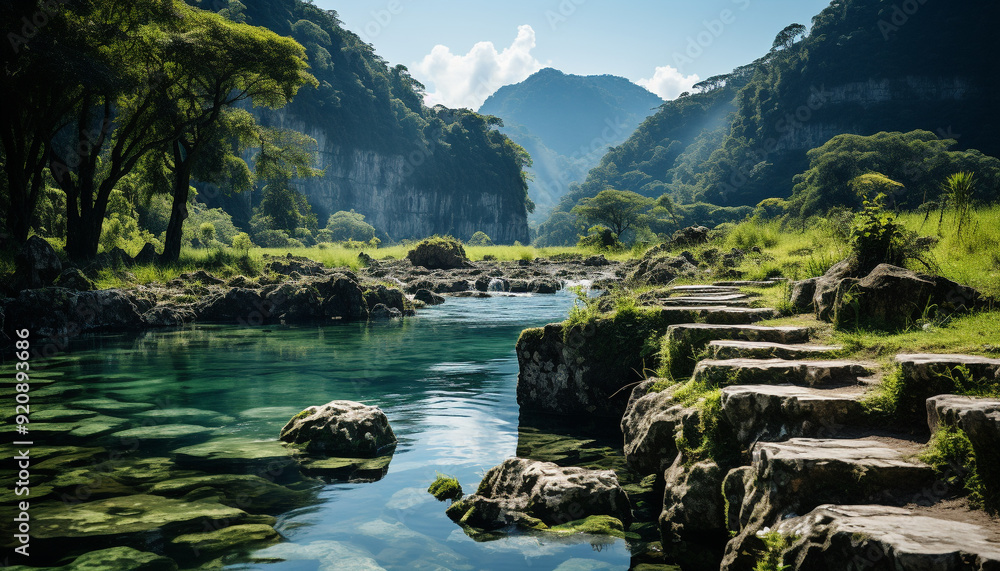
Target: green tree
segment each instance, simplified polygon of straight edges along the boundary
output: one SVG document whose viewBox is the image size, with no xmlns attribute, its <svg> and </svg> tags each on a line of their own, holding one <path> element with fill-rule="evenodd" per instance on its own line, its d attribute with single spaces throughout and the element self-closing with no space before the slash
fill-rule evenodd
<svg viewBox="0 0 1000 571">
<path fill-rule="evenodd" d="M 365 216 L 352 210 L 350 212 L 340 211 L 333 214 L 329 217 L 326 228 L 330 233 L 330 237 L 332 241 L 342 241 L 353 240 L 363 242 L 367 242 L 375 238 L 376 233 L 376 229 L 365 221 Z"/>
<path fill-rule="evenodd" d="M 199 230 L 199 239 L 203 247 L 209 247 L 215 239 L 215 227 L 211 223 L 205 222 L 200 225 Z"/>
<path fill-rule="evenodd" d="M 187 198 L 192 174 L 197 170 L 201 180 L 216 182 L 227 179 L 250 181 L 243 173 L 242 161 L 225 139 L 233 134 L 244 140 L 253 129 L 252 117 L 247 113 L 226 115 L 226 109 L 248 98 L 256 104 L 278 109 L 288 103 L 302 85 L 318 85 L 316 79 L 308 73 L 304 48 L 293 40 L 264 29 L 230 21 L 212 13 L 197 11 L 190 16 L 191 30 L 175 42 L 174 56 L 180 71 L 171 93 L 177 102 L 177 112 L 186 127 L 180 135 L 171 141 L 168 165 L 173 174 L 173 208 L 166 235 L 163 259 L 174 262 L 179 256 L 183 223 L 187 215 Z M 240 184 L 241 190 L 250 184 Z"/>
<path fill-rule="evenodd" d="M 624 191 L 609 189 L 600 192 L 595 197 L 582 199 L 579 204 L 573 208 L 572 212 L 587 220 L 606 225 L 620 240 L 628 230 L 643 226 L 648 224 L 647 212 L 654 206 L 654 200 L 630 191 Z"/>
</svg>

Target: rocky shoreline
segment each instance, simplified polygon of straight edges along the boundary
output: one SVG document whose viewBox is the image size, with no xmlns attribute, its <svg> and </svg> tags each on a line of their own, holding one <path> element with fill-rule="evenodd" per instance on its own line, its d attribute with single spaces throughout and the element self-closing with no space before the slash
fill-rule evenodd
<svg viewBox="0 0 1000 571">
<path fill-rule="evenodd" d="M 166 283 L 152 283 L 125 289 L 96 290 L 86 271 L 64 267 L 46 242 L 32 238 L 17 257 L 21 289 L 0 300 L 0 328 L 10 340 L 13 329 L 27 328 L 39 337 L 61 345 L 68 339 L 84 333 L 132 331 L 183 326 L 194 323 L 214 323 L 246 326 L 378 320 L 413 316 L 416 309 L 445 302 L 443 296 L 480 297 L 508 294 L 553 294 L 570 281 L 617 279 L 620 265 L 600 257 L 569 257 L 558 260 L 537 260 L 464 262 L 448 269 L 432 269 L 404 260 L 376 260 L 362 253 L 359 257 L 363 266 L 357 273 L 345 268 L 328 268 L 310 259 L 298 257 L 265 257 L 263 274 L 255 277 L 237 276 L 224 280 L 204 270 L 186 273 Z M 137 260 L 115 252 L 125 267 Z"/>
</svg>

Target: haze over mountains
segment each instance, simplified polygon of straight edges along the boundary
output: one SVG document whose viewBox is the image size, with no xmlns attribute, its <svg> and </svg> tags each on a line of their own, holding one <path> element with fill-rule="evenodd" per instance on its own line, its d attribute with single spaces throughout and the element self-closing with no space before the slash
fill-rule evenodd
<svg viewBox="0 0 1000 571">
<path fill-rule="evenodd" d="M 624 78 L 609 75 L 593 76 L 568 75 L 551 68 L 544 68 L 520 83 L 503 87 L 486 100 L 479 110 L 481 114 L 498 116 L 505 122 L 501 130 L 530 153 L 534 163 L 531 171 L 535 178 L 529 184 L 529 195 L 537 207 L 532 219 L 543 219 L 567 191 L 570 183 L 583 181 L 590 169 L 597 165 L 608 149 L 625 141 L 645 118 L 654 113 L 664 103 L 659 97 Z"/>
</svg>

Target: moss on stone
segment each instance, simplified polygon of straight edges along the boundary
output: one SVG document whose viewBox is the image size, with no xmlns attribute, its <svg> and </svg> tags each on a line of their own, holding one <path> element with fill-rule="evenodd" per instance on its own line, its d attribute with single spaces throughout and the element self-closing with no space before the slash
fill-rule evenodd
<svg viewBox="0 0 1000 571">
<path fill-rule="evenodd" d="M 605 535 L 622 538 L 626 538 L 632 535 L 625 532 L 623 524 L 620 520 L 611 516 L 603 515 L 593 515 L 586 518 L 550 527 L 546 532 L 566 535 L 581 533 L 595 535 Z"/>
<path fill-rule="evenodd" d="M 457 500 L 461 498 L 463 494 L 462 487 L 456 478 L 447 476 L 442 474 L 438 474 L 435 480 L 428 488 L 428 492 L 441 502 L 449 499 L 453 500 Z"/>
<path fill-rule="evenodd" d="M 261 547 L 279 542 L 279 535 L 271 526 L 262 524 L 248 524 L 227 527 L 209 532 L 180 535 L 171 541 L 171 545 L 176 549 L 190 550 L 202 557 L 210 557 L 240 549 L 247 549 L 251 547 Z"/>
<path fill-rule="evenodd" d="M 973 446 L 967 434 L 962 429 L 955 427 L 946 427 L 939 430 L 934 434 L 926 451 L 920 455 L 920 459 L 933 467 L 943 480 L 953 487 L 965 490 L 971 506 L 977 509 L 985 509 L 996 514 L 1000 506 L 997 490 L 989 490 L 985 483 L 979 467 Z"/>
</svg>

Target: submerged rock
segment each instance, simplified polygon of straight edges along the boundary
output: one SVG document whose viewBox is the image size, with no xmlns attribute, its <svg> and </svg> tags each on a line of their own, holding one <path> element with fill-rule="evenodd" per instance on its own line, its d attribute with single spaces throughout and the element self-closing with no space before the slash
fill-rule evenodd
<svg viewBox="0 0 1000 571">
<path fill-rule="evenodd" d="M 292 490 L 257 475 L 243 475 L 226 474 L 222 475 L 210 475 L 175 478 L 154 484 L 149 488 L 148 493 L 170 497 L 182 497 L 188 501 L 205 497 L 216 497 L 220 503 L 254 513 L 277 514 L 306 505 L 311 497 L 308 493 Z"/>
<path fill-rule="evenodd" d="M 437 305 L 445 303 L 445 297 L 426 289 L 418 289 L 414 295 L 415 299 L 423 302 L 429 305 Z"/>
<path fill-rule="evenodd" d="M 536 529 L 542 529 L 582 519 L 594 515 L 610 516 L 627 525 L 633 519 L 628 497 L 613 471 L 591 470 L 575 467 L 565 468 L 549 463 L 517 458 L 511 458 L 487 472 L 475 493 L 455 503 L 448 511 L 448 515 L 457 522 L 477 529 L 494 530 L 515 524 Z"/>
<path fill-rule="evenodd" d="M 71 563 L 62 567 L 50 568 L 50 571 L 102 571 L 106 570 L 123 571 L 177 571 L 177 565 L 173 560 L 167 557 L 148 552 L 136 550 L 130 547 L 114 547 L 80 555 Z M 24 566 L 11 566 L 8 571 L 29 571 L 37 568 Z"/>
<path fill-rule="evenodd" d="M 386 416 L 377 406 L 370 406 L 350 401 L 333 401 L 325 405 L 309 407 L 291 419 L 282 429 L 279 437 L 282 441 L 301 446 L 306 452 L 337 456 L 360 457 L 373 457 L 394 447 L 397 441 Z"/>
<path fill-rule="evenodd" d="M 178 552 L 183 556 L 197 555 L 197 559 L 208 558 L 231 553 L 235 550 L 245 551 L 250 549 L 263 547 L 277 543 L 280 539 L 279 535 L 271 526 L 264 524 L 247 524 L 243 525 L 235 525 L 207 532 L 181 535 L 171 540 L 170 545 L 173 551 Z"/>
</svg>

